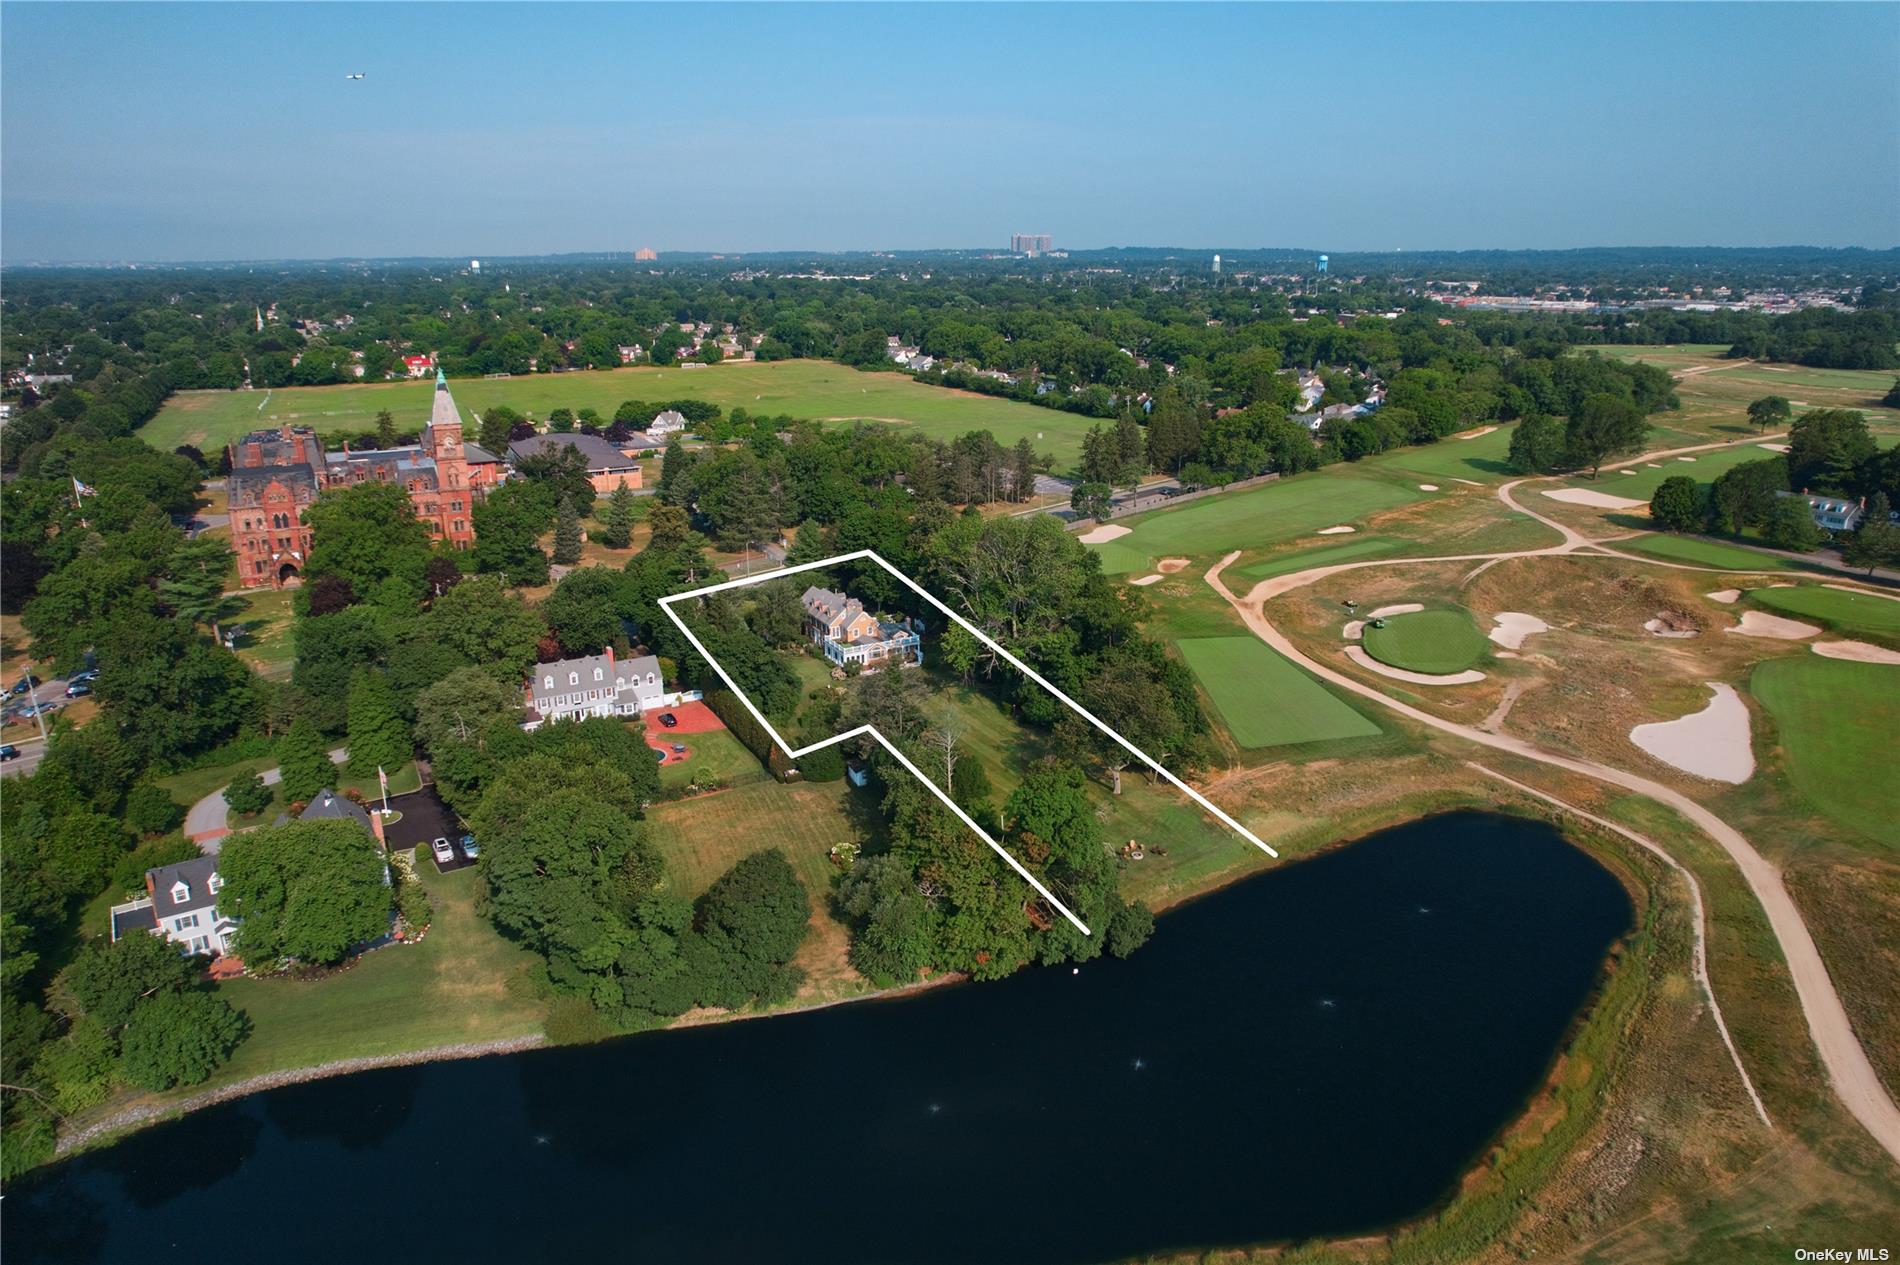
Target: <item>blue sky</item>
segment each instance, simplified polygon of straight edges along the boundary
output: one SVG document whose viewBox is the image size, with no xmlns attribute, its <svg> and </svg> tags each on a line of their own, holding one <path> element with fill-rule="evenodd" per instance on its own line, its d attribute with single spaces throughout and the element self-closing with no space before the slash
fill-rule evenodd
<svg viewBox="0 0 1900 1265">
<path fill-rule="evenodd" d="M 6 261 L 513 254 L 632 248 L 738 250 L 1004 246 L 1011 231 L 1050 232 L 1059 245 L 1291 246 L 1326 250 L 1640 245 L 1900 245 L 1900 5 L 1583 5 L 637 6 L 67 5 L 10 3 L 0 10 L 0 250 Z"/>
</svg>

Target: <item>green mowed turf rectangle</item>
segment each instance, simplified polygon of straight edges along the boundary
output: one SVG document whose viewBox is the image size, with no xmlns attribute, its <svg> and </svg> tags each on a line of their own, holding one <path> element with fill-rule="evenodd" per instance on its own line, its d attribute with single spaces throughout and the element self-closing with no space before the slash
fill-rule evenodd
<svg viewBox="0 0 1900 1265">
<path fill-rule="evenodd" d="M 1792 563 L 1780 557 L 1702 538 L 1657 534 L 1616 542 L 1615 548 L 1667 560 L 1741 571 L 1772 571 L 1792 569 Z"/>
<path fill-rule="evenodd" d="M 1900 667 L 1828 659 L 1810 654 L 1773 659 L 1755 668 L 1749 687 L 1774 717 L 1793 783 L 1832 821 L 1891 846 L 1900 847 L 1900 778 L 1895 778 L 1891 735 L 1900 730 Z"/>
<path fill-rule="evenodd" d="M 1268 545 L 1333 526 L 1350 524 L 1374 513 L 1414 502 L 1426 494 L 1383 481 L 1331 470 L 1272 482 L 1258 487 L 1193 502 L 1176 509 L 1152 511 L 1119 523 L 1133 532 L 1101 547 L 1105 574 L 1149 569 L 1157 558 L 1203 555 Z"/>
<path fill-rule="evenodd" d="M 1251 749 L 1324 740 L 1379 735 L 1381 729 L 1285 658 L 1253 637 L 1187 638 L 1176 643 L 1191 670 L 1211 698 L 1238 745 Z"/>
<path fill-rule="evenodd" d="M 1811 617 L 1839 629 L 1869 632 L 1891 636 L 1900 635 L 1900 600 L 1875 595 L 1819 586 L 1752 589 L 1748 595 L 1756 603 L 1793 615 Z"/>
<path fill-rule="evenodd" d="M 1006 447 L 1025 437 L 1065 468 L 1079 455 L 1080 439 L 1092 419 L 1024 403 L 920 384 L 901 374 L 861 371 L 825 360 L 727 363 L 696 370 L 645 368 L 528 375 L 504 379 L 455 379 L 450 386 L 472 432 L 476 415 L 503 404 L 543 420 L 556 407 L 591 407 L 610 418 L 621 401 L 705 400 L 726 410 L 824 420 L 861 419 L 910 426 L 938 440 L 986 428 Z M 189 442 L 210 453 L 246 431 L 288 423 L 313 426 L 320 432 L 374 430 L 378 411 L 389 409 L 399 430 L 417 429 L 428 421 L 434 382 L 427 380 L 244 391 L 193 391 L 174 394 L 157 416 L 138 430 L 139 437 L 164 451 Z"/>
<path fill-rule="evenodd" d="M 1346 543 L 1303 550 L 1272 558 L 1237 569 L 1236 574 L 1249 579 L 1260 580 L 1309 569 L 1358 561 L 1389 553 L 1402 547 L 1406 543 L 1392 538 L 1370 536 L 1358 538 Z"/>
<path fill-rule="evenodd" d="M 1515 425 L 1504 425 L 1486 434 L 1467 439 L 1447 438 L 1432 444 L 1400 449 L 1361 462 L 1367 467 L 1424 476 L 1429 480 L 1462 479 L 1478 482 L 1496 482 L 1513 473 L 1507 461 L 1510 441 Z"/>
<path fill-rule="evenodd" d="M 1745 440 L 1726 448 L 1685 455 L 1695 458 L 1687 461 L 1672 457 L 1653 459 L 1637 457 L 1624 464 L 1606 465 L 1599 478 L 1593 480 L 1586 474 L 1568 479 L 1569 486 L 1588 489 L 1647 502 L 1666 478 L 1685 475 L 1702 484 L 1711 483 L 1726 470 L 1747 461 L 1773 459 L 1777 454 Z M 1625 474 L 1617 471 L 1633 467 L 1633 473 Z"/>
</svg>

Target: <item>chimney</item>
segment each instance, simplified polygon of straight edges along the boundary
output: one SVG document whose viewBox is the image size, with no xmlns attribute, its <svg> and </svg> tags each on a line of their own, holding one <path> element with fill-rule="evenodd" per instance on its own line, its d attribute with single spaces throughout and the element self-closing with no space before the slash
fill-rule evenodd
<svg viewBox="0 0 1900 1265">
<path fill-rule="evenodd" d="M 282 424 L 280 431 L 281 438 L 286 441 L 290 441 L 293 437 L 291 424 L 287 422 Z"/>
<path fill-rule="evenodd" d="M 607 661 L 610 673 L 614 666 L 614 651 L 612 645 L 608 645 L 603 648 Z"/>
</svg>

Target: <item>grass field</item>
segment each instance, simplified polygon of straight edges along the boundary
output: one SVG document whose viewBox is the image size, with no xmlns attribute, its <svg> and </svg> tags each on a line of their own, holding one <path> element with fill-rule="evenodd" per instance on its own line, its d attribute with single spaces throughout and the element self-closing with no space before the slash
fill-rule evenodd
<svg viewBox="0 0 1900 1265">
<path fill-rule="evenodd" d="M 1376 512 L 1411 503 L 1426 494 L 1391 483 L 1334 469 L 1194 502 L 1183 507 L 1134 516 L 1117 524 L 1132 528 L 1132 533 L 1097 547 L 1106 575 L 1148 570 L 1156 559 L 1174 555 L 1208 555 L 1238 549 L 1256 548 L 1310 533 L 1332 525 L 1351 524 Z"/>
<path fill-rule="evenodd" d="M 1709 484 L 1733 466 L 1749 461 L 1770 459 L 1777 454 L 1747 441 L 1725 448 L 1684 455 L 1694 459 L 1666 458 L 1652 462 L 1638 457 L 1627 466 L 1606 466 L 1599 477 L 1593 480 L 1586 473 L 1567 480 L 1569 486 L 1592 489 L 1614 495 L 1648 502 L 1665 479 L 1676 476 L 1687 476 L 1702 484 Z M 1618 473 L 1623 469 L 1632 469 L 1633 473 Z"/>
<path fill-rule="evenodd" d="M 305 1067 L 337 1059 L 395 1053 L 454 1043 L 494 1040 L 539 1032 L 546 1010 L 526 982 L 534 956 L 500 936 L 475 909 L 478 881 L 475 869 L 439 874 L 430 863 L 415 866 L 436 910 L 427 936 L 417 944 L 392 946 L 366 955 L 348 970 L 319 982 L 241 978 L 215 985 L 216 993 L 249 1016 L 254 1032 L 213 1079 L 212 1086 L 284 1068 Z"/>
<path fill-rule="evenodd" d="M 1668 369 L 1677 378 L 1676 391 L 1683 406 L 1678 410 L 1654 415 L 1651 420 L 1656 427 L 1686 436 L 1717 438 L 1751 433 L 1745 412 L 1750 401 L 1770 395 L 1788 397 L 1797 415 L 1811 408 L 1842 408 L 1863 410 L 1876 430 L 1900 431 L 1900 412 L 1882 407 L 1881 400 L 1894 381 L 1894 372 L 1816 369 L 1800 366 L 1729 361 L 1722 358 L 1726 345 L 1688 344 L 1584 347 L 1612 359 L 1640 361 Z"/>
<path fill-rule="evenodd" d="M 1774 571 L 1795 569 L 1795 564 L 1785 558 L 1703 538 L 1662 534 L 1656 534 L 1615 542 L 1617 549 L 1675 562 L 1741 571 Z"/>
<path fill-rule="evenodd" d="M 494 405 L 505 405 L 543 419 L 556 407 L 593 408 L 609 418 L 624 400 L 702 399 L 726 409 L 823 420 L 866 419 L 913 426 L 931 437 L 945 439 L 970 430 L 989 429 L 1005 447 L 1025 437 L 1053 456 L 1062 470 L 1079 457 L 1080 438 L 1092 421 L 1082 416 L 1011 401 L 919 384 L 902 374 L 859 371 L 830 361 L 726 363 L 697 370 L 642 368 L 452 381 L 451 388 L 467 422 Z M 399 430 L 417 429 L 428 420 L 433 382 L 419 381 L 232 392 L 196 391 L 176 393 L 138 435 L 164 451 L 188 443 L 209 452 L 249 429 L 286 423 L 316 426 L 319 432 L 374 429 L 377 411 L 389 409 Z"/>
<path fill-rule="evenodd" d="M 1468 669 L 1485 656 L 1489 643 L 1468 612 L 1460 607 L 1432 609 L 1389 617 L 1382 628 L 1367 624 L 1363 634 L 1366 653 L 1391 666 L 1429 674 L 1452 674 Z"/>
<path fill-rule="evenodd" d="M 1468 439 L 1447 438 L 1432 444 L 1403 448 L 1361 461 L 1359 467 L 1418 475 L 1430 480 L 1460 479 L 1482 482 L 1498 482 L 1513 473 L 1506 461 L 1514 425 L 1503 425 L 1487 434 Z"/>
<path fill-rule="evenodd" d="M 1250 637 L 1188 638 L 1177 643 L 1184 659 L 1212 700 L 1238 745 L 1251 749 L 1332 739 L 1377 735 L 1382 731 L 1359 712 L 1256 638 Z"/>
<path fill-rule="evenodd" d="M 1843 828 L 1872 837 L 1889 847 L 1900 848 L 1900 778 L 1894 777 L 1892 745 L 1885 737 L 1900 731 L 1900 667 L 1833 660 L 1810 654 L 1764 661 L 1752 674 L 1749 688 L 1774 717 L 1793 783 L 1820 811 Z"/>
<path fill-rule="evenodd" d="M 1815 619 L 1838 630 L 1870 633 L 1890 637 L 1900 637 L 1900 600 L 1820 586 L 1753 589 L 1747 596 L 1756 603 L 1787 614 Z"/>
<path fill-rule="evenodd" d="M 1271 558 L 1235 569 L 1235 574 L 1253 580 L 1262 580 L 1297 571 L 1364 560 L 1403 548 L 1407 542 L 1387 537 L 1364 536 L 1352 539 L 1347 543 L 1300 550 Z"/>
<path fill-rule="evenodd" d="M 686 761 L 663 766 L 658 770 L 662 789 L 675 789 L 687 786 L 696 779 L 704 784 L 732 785 L 768 780 L 770 776 L 757 759 L 728 730 L 720 729 L 680 736 L 676 739 L 666 739 L 666 730 L 658 729 L 656 735 L 668 741 L 676 741 L 689 747 L 692 754 Z"/>
</svg>

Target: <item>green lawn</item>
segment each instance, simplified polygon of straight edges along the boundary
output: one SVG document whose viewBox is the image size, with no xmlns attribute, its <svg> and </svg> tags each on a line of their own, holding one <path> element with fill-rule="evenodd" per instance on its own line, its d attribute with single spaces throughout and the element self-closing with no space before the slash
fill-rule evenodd
<svg viewBox="0 0 1900 1265">
<path fill-rule="evenodd" d="M 660 767 L 659 774 L 662 789 L 674 789 L 686 786 L 697 777 L 702 783 L 732 786 L 741 783 L 768 780 L 770 776 L 758 760 L 729 731 L 723 729 L 684 735 L 666 740 L 687 745 L 692 753 L 686 761 Z M 656 728 L 653 733 L 666 739 L 667 730 Z"/>
<path fill-rule="evenodd" d="M 1235 574 L 1248 579 L 1261 580 L 1308 569 L 1364 560 L 1403 548 L 1407 542 L 1388 537 L 1364 536 L 1351 539 L 1348 543 L 1298 550 L 1235 569 Z"/>
<path fill-rule="evenodd" d="M 544 419 L 555 407 L 592 407 L 610 418 L 620 402 L 631 399 L 655 402 L 685 398 L 704 399 L 725 409 L 826 420 L 862 418 L 912 426 L 933 438 L 945 439 L 970 430 L 989 429 L 1005 447 L 1024 437 L 1055 456 L 1058 468 L 1068 468 L 1079 456 L 1080 438 L 1092 421 L 1083 416 L 1011 401 L 923 385 L 897 373 L 863 372 L 825 360 L 735 363 L 692 370 L 646 367 L 495 379 L 455 379 L 450 386 L 467 422 L 494 405 L 506 405 Z M 329 431 L 374 429 L 377 411 L 388 408 L 400 430 L 418 428 L 428 420 L 433 384 L 429 379 L 399 382 L 230 392 L 192 391 L 173 394 L 158 416 L 139 430 L 140 437 L 163 451 L 188 442 L 209 452 L 247 430 L 289 422 Z"/>
<path fill-rule="evenodd" d="M 805 884 L 815 907 L 823 907 L 835 869 L 829 859 L 829 851 L 837 843 L 862 840 L 862 832 L 845 811 L 849 782 L 779 784 L 770 780 L 693 799 L 657 804 L 648 809 L 647 820 L 653 841 L 665 859 L 670 881 L 686 895 L 696 897 L 739 860 L 752 853 L 776 847 L 782 850 Z"/>
<path fill-rule="evenodd" d="M 1900 778 L 1895 778 L 1891 736 L 1900 730 L 1900 667 L 1826 659 L 1812 654 L 1771 659 L 1755 668 L 1749 688 L 1774 716 L 1792 780 L 1798 790 L 1835 823 L 1900 849 Z"/>
<path fill-rule="evenodd" d="M 1794 564 L 1782 557 L 1698 537 L 1656 534 L 1615 542 L 1613 548 L 1676 562 L 1742 571 L 1772 571 L 1793 569 Z"/>
<path fill-rule="evenodd" d="M 1900 600 L 1875 595 L 1819 586 L 1749 589 L 1748 597 L 1758 604 L 1792 615 L 1812 618 L 1838 629 L 1888 636 L 1900 636 Z"/>
<path fill-rule="evenodd" d="M 1468 439 L 1447 438 L 1432 444 L 1401 448 L 1360 462 L 1360 467 L 1406 473 L 1434 481 L 1463 479 L 1478 482 L 1497 482 L 1513 473 L 1507 461 L 1509 447 L 1514 425 L 1503 425 L 1487 434 Z"/>
<path fill-rule="evenodd" d="M 1383 627 L 1366 626 L 1363 635 L 1366 652 L 1377 660 L 1395 667 L 1434 675 L 1452 674 L 1470 668 L 1485 656 L 1490 644 L 1468 612 L 1460 607 L 1430 609 L 1386 618 Z"/>
<path fill-rule="evenodd" d="M 1568 479 L 1569 485 L 1648 502 L 1666 477 L 1687 476 L 1702 484 L 1711 483 L 1729 468 L 1747 461 L 1772 459 L 1777 454 L 1747 441 L 1726 448 L 1686 455 L 1694 458 L 1687 461 L 1671 457 L 1653 461 L 1640 457 L 1632 460 L 1629 466 L 1605 467 L 1599 478 L 1593 480 L 1586 474 Z M 1616 471 L 1632 467 L 1635 473 L 1623 474 Z"/>
<path fill-rule="evenodd" d="M 1379 735 L 1380 728 L 1261 641 L 1251 637 L 1186 638 L 1176 644 L 1240 747 L 1252 749 L 1313 741 Z"/>
<path fill-rule="evenodd" d="M 1179 508 L 1154 511 L 1116 522 L 1133 533 L 1097 547 L 1106 575 L 1148 570 L 1159 557 L 1209 555 L 1239 549 L 1258 548 L 1318 531 L 1329 526 L 1355 523 L 1377 512 L 1410 503 L 1427 494 L 1403 486 L 1346 472 L 1348 468 L 1336 467 L 1190 503 Z"/>
<path fill-rule="evenodd" d="M 241 978 L 215 985 L 216 993 L 249 1016 L 253 1033 L 211 1082 L 213 1086 L 281 1069 L 310 1066 L 338 1059 L 399 1053 L 453 1043 L 487 1041 L 540 1032 L 546 1010 L 527 984 L 533 955 L 501 937 L 476 910 L 477 872 L 471 869 L 441 875 L 427 862 L 415 866 L 436 907 L 428 935 L 415 945 L 394 945 L 366 955 L 348 970 L 318 982 Z"/>
<path fill-rule="evenodd" d="M 246 628 L 237 645 L 237 655 L 266 676 L 287 676 L 295 660 L 292 590 L 258 589 L 247 592 L 235 600 L 238 610 L 230 622 L 243 624 Z"/>
</svg>

